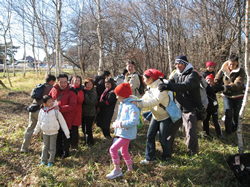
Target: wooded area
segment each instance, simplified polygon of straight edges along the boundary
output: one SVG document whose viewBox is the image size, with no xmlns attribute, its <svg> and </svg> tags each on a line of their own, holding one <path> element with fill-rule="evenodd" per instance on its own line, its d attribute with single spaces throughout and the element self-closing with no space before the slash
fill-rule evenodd
<svg viewBox="0 0 250 187">
<path fill-rule="evenodd" d="M 141 73 L 148 68 L 155 68 L 161 70 L 167 77 L 173 69 L 174 60 L 176 56 L 183 54 L 187 56 L 189 61 L 198 69 L 204 67 L 207 60 L 216 62 L 216 71 L 220 68 L 221 64 L 226 60 L 231 53 L 236 53 L 240 58 L 240 62 L 244 63 L 245 31 L 244 33 L 245 21 L 246 0 L 174 0 L 122 0 L 118 1 L 114 0 L 51 0 L 47 1 L 43 0 L 7 0 L 1 2 L 1 34 L 6 40 L 11 41 L 11 37 L 17 40 L 24 46 L 24 57 L 27 45 L 32 46 L 34 59 L 38 58 L 36 50 L 38 48 L 43 49 L 46 55 L 44 60 L 51 66 L 47 66 L 47 73 L 50 73 L 52 64 L 56 64 L 56 74 L 61 73 L 62 61 L 68 61 L 76 67 L 80 68 L 82 75 L 88 74 L 89 71 L 96 72 L 106 69 L 111 70 L 115 77 L 125 66 L 126 59 L 132 59 L 139 65 L 135 68 Z"/>
</svg>

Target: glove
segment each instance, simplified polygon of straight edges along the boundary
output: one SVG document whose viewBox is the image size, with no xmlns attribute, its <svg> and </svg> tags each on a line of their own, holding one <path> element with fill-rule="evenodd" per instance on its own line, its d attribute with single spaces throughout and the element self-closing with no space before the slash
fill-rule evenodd
<svg viewBox="0 0 250 187">
<path fill-rule="evenodd" d="M 114 122 L 113 122 L 112 126 L 114 129 L 118 128 L 122 128 L 122 122 L 116 121 Z"/>
<path fill-rule="evenodd" d="M 162 83 L 158 85 L 158 88 L 160 91 L 161 92 L 165 90 L 170 90 L 170 88 L 169 84 L 166 84 Z"/>
</svg>

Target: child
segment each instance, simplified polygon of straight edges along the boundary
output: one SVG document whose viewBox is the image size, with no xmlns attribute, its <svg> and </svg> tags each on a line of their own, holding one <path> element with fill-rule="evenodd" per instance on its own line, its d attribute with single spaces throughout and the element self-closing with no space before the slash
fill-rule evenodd
<svg viewBox="0 0 250 187">
<path fill-rule="evenodd" d="M 40 165 L 43 165 L 47 163 L 48 155 L 48 150 L 50 150 L 50 154 L 49 161 L 47 166 L 49 167 L 53 165 L 56 152 L 56 143 L 58 132 L 59 131 L 61 125 L 61 127 L 64 132 L 66 137 L 70 139 L 70 133 L 68 129 L 67 125 L 62 115 L 58 110 L 54 110 L 54 102 L 51 96 L 47 95 L 43 96 L 43 107 L 40 111 L 38 117 L 38 121 L 35 129 L 33 135 L 36 136 L 41 129 L 43 132 L 43 140 L 44 144 L 43 146 Z"/>
<path fill-rule="evenodd" d="M 206 70 L 201 72 L 201 73 L 204 78 L 206 78 L 208 75 L 213 74 L 213 76 L 215 76 L 214 67 L 215 67 L 215 63 L 211 61 L 207 61 L 206 64 Z"/>
<path fill-rule="evenodd" d="M 214 83 L 214 78 L 213 74 L 211 74 L 206 77 L 206 80 L 208 84 L 206 88 L 207 95 L 209 102 L 207 109 L 207 117 L 203 122 L 203 130 L 207 133 L 205 134 L 209 136 L 209 122 L 211 115 L 213 119 L 213 121 L 217 135 L 218 138 L 224 137 L 223 136 L 222 132 L 221 127 L 218 120 L 218 104 L 217 100 L 216 95 L 215 93 L 217 92 L 214 87 L 213 85 Z"/>
<path fill-rule="evenodd" d="M 118 114 L 117 120 L 113 123 L 113 127 L 115 130 L 115 134 L 117 138 L 117 139 L 110 148 L 110 152 L 114 166 L 114 170 L 111 171 L 106 177 L 109 179 L 113 179 L 117 177 L 122 176 L 123 174 L 120 167 L 120 158 L 118 152 L 118 151 L 121 147 L 121 153 L 124 159 L 128 169 L 126 173 L 126 174 L 130 175 L 131 174 L 133 169 L 132 166 L 133 162 L 130 156 L 128 151 L 130 140 L 135 139 L 137 134 L 137 125 L 139 125 L 140 120 L 139 116 L 140 112 L 138 108 L 133 104 L 130 102 L 134 100 L 131 95 L 132 91 L 129 83 L 122 83 L 116 87 L 114 91 L 116 95 L 118 100 L 121 102 Z"/>
</svg>

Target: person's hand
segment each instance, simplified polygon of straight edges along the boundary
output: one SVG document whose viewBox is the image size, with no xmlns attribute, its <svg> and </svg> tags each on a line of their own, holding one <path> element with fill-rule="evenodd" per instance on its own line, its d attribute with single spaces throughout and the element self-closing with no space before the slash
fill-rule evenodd
<svg viewBox="0 0 250 187">
<path fill-rule="evenodd" d="M 158 85 L 158 88 L 160 91 L 161 92 L 165 90 L 170 90 L 169 85 L 169 84 L 162 83 Z"/>
<path fill-rule="evenodd" d="M 113 122 L 112 126 L 114 129 L 118 128 L 122 128 L 122 122 L 116 121 L 114 122 Z"/>
<path fill-rule="evenodd" d="M 60 110 L 60 107 L 57 105 L 55 105 L 54 108 L 56 110 Z"/>
</svg>

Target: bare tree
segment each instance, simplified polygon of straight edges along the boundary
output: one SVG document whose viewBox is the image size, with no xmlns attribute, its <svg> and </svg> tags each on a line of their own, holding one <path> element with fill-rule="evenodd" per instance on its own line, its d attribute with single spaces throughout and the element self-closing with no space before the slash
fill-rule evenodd
<svg viewBox="0 0 250 187">
<path fill-rule="evenodd" d="M 4 18 L 3 21 L 0 21 L 1 27 L 2 32 L 3 30 L 4 44 L 4 64 L 5 68 L 4 66 L 6 72 L 8 81 L 10 86 L 12 87 L 11 81 L 10 79 L 8 67 L 7 62 L 7 52 L 8 54 L 7 47 L 8 43 L 7 42 L 7 33 L 10 28 L 11 20 L 11 15 L 12 1 L 8 1 L 7 6 L 7 20 L 6 18 L 7 22 L 5 24 L 4 22 Z"/>
<path fill-rule="evenodd" d="M 60 40 L 62 24 L 61 15 L 62 4 L 62 0 L 53 0 L 53 4 L 55 5 L 56 11 L 56 27 L 57 31 L 56 36 L 56 75 L 60 74 L 61 72 L 62 61 L 61 56 L 61 40 Z"/>
<path fill-rule="evenodd" d="M 47 69 L 46 74 L 50 74 L 51 73 L 49 53 L 48 52 L 48 35 L 46 29 L 47 24 L 48 26 L 48 22 L 44 20 L 44 16 L 42 12 L 39 16 L 36 10 L 36 0 L 32 0 L 32 4 L 34 16 L 39 32 L 42 37 L 43 44 L 43 48 L 46 56 Z M 43 6 L 43 1 L 41 1 L 42 4 Z M 41 10 L 45 12 L 47 11 Z"/>
<path fill-rule="evenodd" d="M 101 7 L 100 0 L 97 0 L 96 4 L 97 6 L 97 32 L 99 43 L 99 62 L 98 75 L 100 75 L 102 73 L 103 69 L 103 62 L 104 64 L 103 60 L 104 56 L 103 51 L 103 40 L 101 30 L 101 24 L 102 20 L 101 11 Z"/>
<path fill-rule="evenodd" d="M 13 47 L 13 43 L 11 33 L 11 28 L 9 28 L 9 35 L 10 39 L 11 51 L 11 58 L 12 64 L 11 62 L 13 69 L 13 76 L 16 76 L 15 72 L 15 68 L 14 61 L 15 63 L 14 56 Z"/>
<path fill-rule="evenodd" d="M 243 154 L 244 152 L 243 142 L 243 138 L 242 124 L 244 113 L 248 99 L 249 81 L 249 67 L 248 69 L 249 63 L 249 22 L 250 4 L 250 0 L 247 0 L 246 3 L 246 7 L 245 24 L 245 69 L 247 77 L 247 81 L 246 88 L 243 100 L 241 109 L 239 115 L 239 122 L 237 130 L 238 142 L 239 154 Z"/>
</svg>

